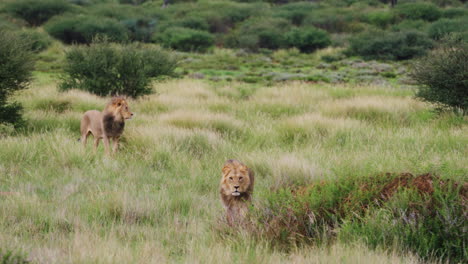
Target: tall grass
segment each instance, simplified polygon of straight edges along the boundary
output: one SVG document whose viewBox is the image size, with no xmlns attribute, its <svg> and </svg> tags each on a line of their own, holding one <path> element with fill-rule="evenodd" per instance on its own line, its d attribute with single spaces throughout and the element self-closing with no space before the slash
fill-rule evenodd
<svg viewBox="0 0 468 264">
<path fill-rule="evenodd" d="M 413 91 L 406 88 L 372 86 L 287 83 L 271 87 L 251 85 L 248 97 L 231 96 L 239 89 L 235 82 L 223 87 L 204 82 L 184 79 L 154 84 L 158 93 L 136 100 L 130 99 L 128 103 L 137 117 L 127 122 L 120 152 L 113 158 L 106 158 L 101 147 L 95 155 L 90 145 L 86 150 L 78 143 L 80 115 L 86 110 L 103 108 L 107 100 L 79 91 L 57 92 L 55 79 L 43 74 L 37 74 L 31 88 L 18 94 L 16 100 L 23 104 L 28 125 L 24 130 L 0 136 L 0 250 L 11 252 L 24 252 L 28 259 L 42 263 L 157 263 L 171 262 L 192 263 L 218 263 L 227 259 L 242 262 L 269 263 L 344 263 L 419 263 L 417 256 L 392 247 L 370 250 L 362 243 L 347 243 L 337 242 L 330 246 L 297 246 L 286 251 L 273 247 L 268 239 L 255 240 L 246 230 L 238 233 L 225 232 L 222 220 L 223 209 L 217 195 L 221 164 L 228 158 L 240 159 L 256 171 L 255 201 L 265 201 L 272 194 L 270 190 L 283 186 L 298 186 L 328 179 L 356 179 L 385 172 L 411 172 L 416 174 L 430 171 L 447 179 L 463 181 L 468 173 L 467 158 L 468 131 L 467 120 L 451 114 L 434 115 L 429 105 L 418 102 L 411 98 Z"/>
</svg>

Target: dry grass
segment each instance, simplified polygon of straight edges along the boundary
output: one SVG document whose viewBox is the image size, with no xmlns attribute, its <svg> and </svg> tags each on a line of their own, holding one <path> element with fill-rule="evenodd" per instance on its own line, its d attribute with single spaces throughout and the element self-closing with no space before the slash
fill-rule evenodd
<svg viewBox="0 0 468 264">
<path fill-rule="evenodd" d="M 38 263 L 217 263 L 227 260 L 260 263 L 417 263 L 416 258 L 403 252 L 385 251 L 370 251 L 360 244 L 325 247 L 306 247 L 286 252 L 272 248 L 266 241 L 255 241 L 247 234 L 221 236 L 215 228 L 223 211 L 217 192 L 221 165 L 228 157 L 242 160 L 256 171 L 255 199 L 265 199 L 271 190 L 286 184 L 300 184 L 324 178 L 355 177 L 390 171 L 434 172 L 449 178 L 460 178 L 468 174 L 467 163 L 468 127 L 465 121 L 451 115 L 432 116 L 427 106 L 406 96 L 408 92 L 395 88 L 317 85 L 297 82 L 268 87 L 248 87 L 249 96 L 237 97 L 220 90 L 239 89 L 234 86 L 219 87 L 205 82 L 184 79 L 155 84 L 156 94 L 129 103 L 137 117 L 127 123 L 121 150 L 114 159 L 104 157 L 101 149 L 94 155 L 90 147 L 85 151 L 76 140 L 79 136 L 79 119 L 85 110 L 103 108 L 107 99 L 75 91 L 58 93 L 53 77 L 38 75 L 38 80 L 27 90 L 16 96 L 25 106 L 25 116 L 30 121 L 26 131 L 0 138 L 0 246 L 23 252 Z"/>
</svg>

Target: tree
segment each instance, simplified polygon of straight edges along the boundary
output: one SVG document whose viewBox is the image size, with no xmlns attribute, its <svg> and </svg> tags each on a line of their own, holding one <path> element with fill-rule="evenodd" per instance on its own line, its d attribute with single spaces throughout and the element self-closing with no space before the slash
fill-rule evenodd
<svg viewBox="0 0 468 264">
<path fill-rule="evenodd" d="M 16 125 L 20 124 L 22 120 L 21 115 L 22 106 L 18 103 L 8 101 L 9 97 L 16 91 L 24 89 L 28 86 L 33 68 L 33 55 L 30 49 L 31 45 L 24 39 L 11 32 L 0 30 L 0 34 L 2 37 L 0 39 L 0 123 L 8 123 Z"/>
</svg>

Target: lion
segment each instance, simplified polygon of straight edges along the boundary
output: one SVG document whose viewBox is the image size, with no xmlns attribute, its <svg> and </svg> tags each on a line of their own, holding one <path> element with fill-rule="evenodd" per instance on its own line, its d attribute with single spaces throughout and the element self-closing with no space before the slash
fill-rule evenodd
<svg viewBox="0 0 468 264">
<path fill-rule="evenodd" d="M 110 154 L 109 144 L 111 138 L 113 141 L 113 153 L 117 152 L 120 138 L 124 130 L 126 119 L 131 119 L 134 114 L 129 109 L 127 101 L 124 97 L 113 97 L 102 113 L 96 110 L 92 110 L 85 112 L 80 124 L 81 138 L 82 143 L 86 148 L 87 138 L 91 133 L 94 138 L 94 150 L 96 150 L 99 144 L 99 140 L 103 139 L 106 154 Z"/>
<path fill-rule="evenodd" d="M 251 202 L 254 185 L 254 172 L 242 163 L 236 160 L 227 160 L 222 169 L 222 176 L 220 186 L 220 194 L 223 205 L 226 210 L 226 217 L 227 221 L 230 226 L 243 223 L 246 217 L 248 210 L 248 206 Z"/>
</svg>

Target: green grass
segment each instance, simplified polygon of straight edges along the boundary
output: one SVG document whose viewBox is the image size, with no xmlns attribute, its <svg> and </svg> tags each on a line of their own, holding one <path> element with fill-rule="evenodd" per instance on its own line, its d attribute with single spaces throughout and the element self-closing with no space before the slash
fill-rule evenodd
<svg viewBox="0 0 468 264">
<path fill-rule="evenodd" d="M 137 117 L 128 121 L 119 153 L 113 158 L 104 157 L 102 145 L 94 155 L 90 144 L 85 151 L 77 140 L 79 136 L 79 122 L 83 112 L 90 109 L 102 109 L 108 100 L 79 91 L 57 92 L 55 75 L 36 73 L 31 88 L 17 95 L 16 99 L 23 104 L 27 127 L 15 133 L 7 132 L 0 137 L 0 246 L 3 252 L 24 252 L 32 261 L 48 263 L 218 263 L 228 259 L 240 262 L 271 263 L 293 262 L 298 263 L 417 263 L 416 250 L 378 242 L 377 238 L 367 242 L 356 239 L 383 227 L 390 211 L 405 207 L 397 201 L 411 201 L 405 197 L 374 211 L 364 226 L 359 222 L 346 224 L 338 240 L 330 237 L 330 245 L 309 243 L 277 248 L 267 235 L 245 231 L 234 232 L 226 231 L 218 189 L 221 166 L 226 159 L 237 158 L 253 168 L 256 174 L 254 205 L 258 209 L 281 193 L 271 192 L 286 186 L 303 186 L 323 181 L 357 182 L 387 172 L 432 173 L 453 181 L 466 182 L 467 166 L 468 124 L 466 118 L 447 113 L 437 114 L 431 112 L 431 106 L 412 99 L 413 90 L 405 87 L 365 84 L 318 84 L 302 82 L 288 82 L 271 85 L 236 83 L 213 83 L 188 79 L 175 80 L 154 84 L 157 93 L 138 100 L 130 100 L 130 107 Z M 341 195 L 338 188 L 329 187 L 327 192 L 312 197 L 317 201 Z"/>
</svg>

